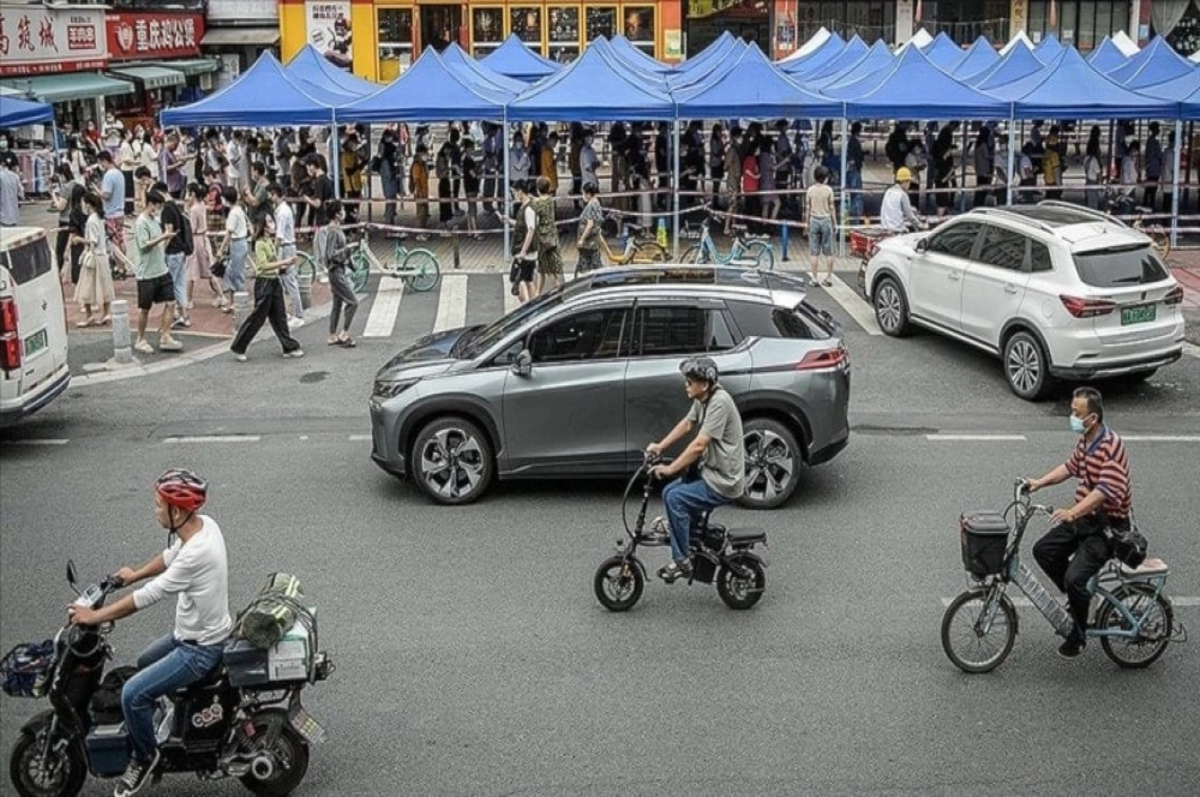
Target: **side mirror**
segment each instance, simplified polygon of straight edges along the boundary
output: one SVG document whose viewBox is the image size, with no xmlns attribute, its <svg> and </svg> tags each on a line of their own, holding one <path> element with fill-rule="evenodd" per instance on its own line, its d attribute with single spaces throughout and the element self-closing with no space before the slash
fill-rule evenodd
<svg viewBox="0 0 1200 797">
<path fill-rule="evenodd" d="M 928 237 L 923 237 L 916 242 L 915 249 L 918 252 L 923 252 L 927 251 L 928 247 Z"/>
<path fill-rule="evenodd" d="M 77 584 L 77 575 L 73 560 L 69 559 L 67 565 L 67 579 L 69 584 L 73 587 Z"/>
<path fill-rule="evenodd" d="M 523 349 L 518 355 L 512 366 L 513 373 L 519 376 L 528 377 L 532 371 L 532 357 L 528 349 Z"/>
</svg>

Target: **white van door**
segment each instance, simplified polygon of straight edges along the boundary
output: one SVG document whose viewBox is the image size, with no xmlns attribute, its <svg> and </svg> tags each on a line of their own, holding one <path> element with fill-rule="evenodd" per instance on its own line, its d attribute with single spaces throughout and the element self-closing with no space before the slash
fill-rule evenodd
<svg viewBox="0 0 1200 797">
<path fill-rule="evenodd" d="M 6 404 L 13 400 L 23 403 L 62 377 L 68 368 L 67 357 L 68 342 L 62 292 L 45 231 L 41 229 L 18 228 L 5 231 L 0 241 L 0 314 L 3 318 L 4 343 L 3 362 L 5 386 L 3 397 Z"/>
</svg>

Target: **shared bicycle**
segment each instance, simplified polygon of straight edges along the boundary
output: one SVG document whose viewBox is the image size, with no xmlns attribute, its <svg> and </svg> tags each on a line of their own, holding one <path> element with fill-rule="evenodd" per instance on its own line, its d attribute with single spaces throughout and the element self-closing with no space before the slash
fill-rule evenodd
<svg viewBox="0 0 1200 797">
<path fill-rule="evenodd" d="M 625 243 L 623 251 L 619 255 L 613 252 L 604 234 L 599 235 L 599 247 L 604 258 L 610 266 L 617 266 L 643 264 L 665 263 L 669 257 L 669 253 L 648 230 L 645 226 L 625 223 L 623 227 L 625 235 Z"/>
<path fill-rule="evenodd" d="M 710 233 L 711 216 L 707 216 L 700 222 L 701 230 L 699 243 L 686 249 L 680 257 L 680 262 L 687 264 L 710 264 L 738 266 L 766 270 L 773 270 L 775 261 L 773 248 L 768 240 L 749 235 L 746 225 L 735 224 L 731 226 L 734 236 L 730 250 L 722 254 L 718 249 Z"/>
<path fill-rule="evenodd" d="M 370 248 L 368 233 L 364 232 L 361 238 L 350 246 L 350 261 L 346 274 L 356 294 L 365 290 L 370 273 L 374 270 L 386 276 L 404 280 L 406 287 L 418 292 L 424 292 L 434 289 L 440 282 L 440 264 L 434 252 L 424 248 L 409 249 L 397 240 L 391 259 L 386 262 L 380 260 Z M 297 251 L 297 275 L 309 274 L 314 282 L 321 271 L 314 257 L 309 252 Z"/>
</svg>

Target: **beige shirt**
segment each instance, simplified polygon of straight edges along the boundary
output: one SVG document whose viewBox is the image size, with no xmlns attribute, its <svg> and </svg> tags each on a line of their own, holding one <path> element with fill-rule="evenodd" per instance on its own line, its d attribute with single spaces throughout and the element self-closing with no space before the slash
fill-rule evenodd
<svg viewBox="0 0 1200 797">
<path fill-rule="evenodd" d="M 807 188 L 807 198 L 810 218 L 833 218 L 834 209 L 834 194 L 832 188 L 826 184 L 819 183 Z"/>
</svg>

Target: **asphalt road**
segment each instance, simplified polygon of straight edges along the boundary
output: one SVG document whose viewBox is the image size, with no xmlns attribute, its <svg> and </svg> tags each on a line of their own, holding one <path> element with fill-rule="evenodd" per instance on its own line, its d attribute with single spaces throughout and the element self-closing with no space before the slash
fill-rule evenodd
<svg viewBox="0 0 1200 797">
<path fill-rule="evenodd" d="M 626 616 L 607 613 L 592 596 L 591 576 L 620 533 L 619 483 L 503 484 L 478 505 L 450 510 L 433 506 L 368 462 L 366 399 L 370 376 L 398 341 L 428 328 L 437 312 L 436 295 L 405 297 L 394 340 L 361 340 L 357 350 L 325 349 L 322 329 L 304 328 L 305 360 L 280 360 L 268 338 L 242 366 L 225 357 L 140 380 L 78 387 L 39 417 L 0 438 L 0 649 L 52 634 L 69 594 L 62 575 L 66 557 L 94 576 L 153 554 L 165 538 L 150 516 L 149 481 L 168 465 L 187 464 L 213 480 L 212 514 L 224 528 L 230 551 L 232 603 L 243 606 L 271 570 L 295 572 L 319 607 L 321 641 L 339 666 L 332 679 L 306 691 L 305 704 L 328 730 L 300 795 L 900 794 L 1195 794 L 1200 778 L 1195 695 L 1200 659 L 1190 645 L 1174 645 L 1147 671 L 1119 671 L 1093 644 L 1079 661 L 1056 658 L 1057 639 L 1033 609 L 1023 607 L 1017 648 L 997 673 L 963 676 L 944 658 L 938 635 L 944 600 L 965 588 L 955 521 L 962 509 L 1003 508 L 1014 476 L 1039 474 L 1063 458 L 1074 440 L 1066 430 L 1065 397 L 1032 406 L 1008 394 L 993 360 L 927 335 L 896 342 L 851 327 L 855 433 L 850 447 L 831 464 L 807 472 L 796 499 L 774 513 L 720 510 L 730 523 L 763 526 L 770 536 L 767 594 L 751 613 L 730 612 L 710 587 L 650 583 L 640 604 Z M 1200 361 L 1189 356 L 1139 388 L 1110 391 L 1110 422 L 1131 437 L 1137 515 L 1156 553 L 1174 565 L 1168 586 L 1186 626 L 1200 627 L 1199 539 Z M 171 624 L 167 606 L 124 621 L 112 638 L 123 663 Z M 7 756 L 21 722 L 44 704 L 4 697 L 0 699 L 0 746 Z M 175 777 L 158 792 L 184 796 L 241 793 L 241 786 Z M 491 290 L 472 287 L 467 320 L 489 313 Z M 1007 439 L 929 439 L 935 432 L 1001 435 Z M 169 441 L 193 435 L 232 435 L 240 440 Z M 90 782 L 85 795 L 108 794 L 111 784 Z M 645 557 L 652 570 L 666 560 L 657 550 Z M 827 296 L 815 301 L 844 316 Z"/>
</svg>

